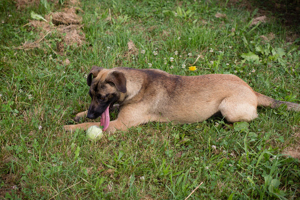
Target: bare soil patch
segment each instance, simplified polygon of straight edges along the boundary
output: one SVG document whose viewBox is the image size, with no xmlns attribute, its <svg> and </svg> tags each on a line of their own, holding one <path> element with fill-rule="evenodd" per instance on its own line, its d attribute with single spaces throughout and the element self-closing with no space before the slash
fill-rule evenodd
<svg viewBox="0 0 300 200">
<path fill-rule="evenodd" d="M 81 28 L 83 27 L 82 21 L 82 17 L 77 14 L 78 10 L 84 12 L 79 8 L 72 5 L 79 5 L 79 1 L 72 0 L 71 1 L 67 1 L 66 6 L 70 6 L 65 8 L 59 12 L 53 12 L 49 14 L 44 16 L 46 21 L 34 20 L 29 20 L 29 23 L 25 25 L 31 28 L 29 29 L 39 32 L 39 37 L 34 41 L 27 41 L 21 46 L 16 49 L 22 49 L 26 50 L 36 48 L 41 48 L 41 43 L 44 42 L 50 47 L 50 42 L 45 39 L 49 36 L 53 36 L 58 38 L 56 45 L 56 51 L 61 55 L 64 51 L 66 46 L 75 46 L 77 47 L 83 45 L 85 42 L 85 35 Z M 25 5 L 29 6 L 33 4 L 33 1 L 27 0 L 20 0 L 16 1 L 17 7 L 23 8 Z"/>
<path fill-rule="evenodd" d="M 300 132 L 296 133 L 292 136 L 295 141 L 295 143 L 286 148 L 283 152 L 284 155 L 290 156 L 292 157 L 300 160 L 300 133 L 298 133 Z"/>
</svg>

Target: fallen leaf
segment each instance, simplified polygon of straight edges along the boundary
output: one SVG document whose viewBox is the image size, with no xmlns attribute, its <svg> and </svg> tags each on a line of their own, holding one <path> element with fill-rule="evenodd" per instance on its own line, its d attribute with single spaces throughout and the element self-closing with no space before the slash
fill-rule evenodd
<svg viewBox="0 0 300 200">
<path fill-rule="evenodd" d="M 262 35 L 259 37 L 263 39 L 263 40 L 268 42 L 269 40 L 266 36 Z"/>
<path fill-rule="evenodd" d="M 274 39 L 275 38 L 275 34 L 271 32 L 271 33 L 268 34 L 268 38 L 270 41 Z"/>
<path fill-rule="evenodd" d="M 128 46 L 128 50 L 131 51 L 135 51 L 136 49 L 135 45 L 134 45 L 133 41 L 130 40 L 127 44 Z"/>
<path fill-rule="evenodd" d="M 216 13 L 215 17 L 218 18 L 226 18 L 227 17 L 226 14 Z"/>
<path fill-rule="evenodd" d="M 67 59 L 63 61 L 64 66 L 65 65 L 69 65 L 70 63 L 69 59 Z"/>
<path fill-rule="evenodd" d="M 249 25 L 252 26 L 258 24 L 259 22 L 263 23 L 266 22 L 267 18 L 266 16 L 261 16 L 259 17 L 258 17 L 254 19 L 253 20 L 251 24 Z"/>
</svg>

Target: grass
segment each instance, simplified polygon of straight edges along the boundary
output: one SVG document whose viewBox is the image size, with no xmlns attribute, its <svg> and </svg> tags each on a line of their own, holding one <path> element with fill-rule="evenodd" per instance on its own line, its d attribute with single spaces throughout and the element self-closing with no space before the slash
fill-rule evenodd
<svg viewBox="0 0 300 200">
<path fill-rule="evenodd" d="M 181 125 L 158 123 L 150 123 L 132 128 L 125 132 L 118 132 L 113 135 L 106 135 L 100 142 L 90 142 L 83 131 L 65 132 L 62 128 L 64 124 L 74 123 L 72 119 L 75 114 L 88 108 L 90 100 L 85 78 L 92 65 L 110 68 L 120 66 L 136 68 L 158 68 L 173 74 L 190 76 L 213 73 L 230 73 L 238 75 L 257 91 L 277 99 L 299 103 L 299 63 L 300 53 L 297 41 L 289 44 L 284 40 L 289 32 L 274 19 L 250 27 L 252 19 L 258 16 L 257 11 L 250 11 L 217 1 L 182 1 L 184 2 L 149 0 L 82 1 L 81 5 L 86 43 L 80 47 L 72 46 L 66 47 L 63 54 L 56 53 L 56 43 L 62 40 L 54 33 L 50 33 L 40 43 L 40 47 L 28 50 L 15 49 L 27 41 L 35 41 L 39 33 L 24 25 L 28 23 L 31 10 L 42 15 L 59 10 L 64 6 L 48 3 L 48 8 L 42 5 L 28 7 L 19 12 L 11 1 L 5 0 L 0 2 L 0 67 L 1 71 L 0 100 L 0 198 L 9 199 L 184 199 L 190 195 L 189 199 L 295 199 L 300 197 L 300 169 L 299 160 L 282 154 L 287 147 L 299 144 L 300 113 L 288 111 L 283 107 L 278 109 L 259 108 L 259 118 L 249 123 L 242 122 L 229 125 L 221 118 L 214 118 L 200 123 Z M 128 41 L 132 41 L 137 49 L 136 55 L 128 50 Z M 262 35 L 270 38 L 272 34 L 276 35 L 274 39 L 264 40 Z M 226 14 L 226 17 L 216 18 L 216 13 Z M 197 71 L 189 71 L 189 66 L 197 66 Z M 66 59 L 71 60 L 69 65 L 63 64 Z"/>
</svg>

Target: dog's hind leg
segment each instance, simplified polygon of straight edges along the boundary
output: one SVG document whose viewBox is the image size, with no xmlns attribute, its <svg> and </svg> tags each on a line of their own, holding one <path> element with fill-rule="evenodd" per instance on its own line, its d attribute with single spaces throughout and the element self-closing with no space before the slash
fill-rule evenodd
<svg viewBox="0 0 300 200">
<path fill-rule="evenodd" d="M 257 101 L 253 95 L 253 99 L 251 95 L 249 99 L 249 95 L 246 99 L 244 96 L 233 96 L 223 99 L 219 106 L 219 109 L 224 118 L 229 122 L 248 121 L 250 121 L 258 117 L 257 112 Z"/>
</svg>

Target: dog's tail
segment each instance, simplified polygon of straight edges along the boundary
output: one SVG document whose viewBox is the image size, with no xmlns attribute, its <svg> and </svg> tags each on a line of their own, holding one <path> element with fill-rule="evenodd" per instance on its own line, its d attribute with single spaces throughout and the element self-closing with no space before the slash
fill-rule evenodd
<svg viewBox="0 0 300 200">
<path fill-rule="evenodd" d="M 255 92 L 258 99 L 258 106 L 262 106 L 274 108 L 278 108 L 281 105 L 286 105 L 288 110 L 300 111 L 300 104 L 289 102 L 276 100 L 270 97 L 264 95 L 257 92 Z"/>
</svg>

